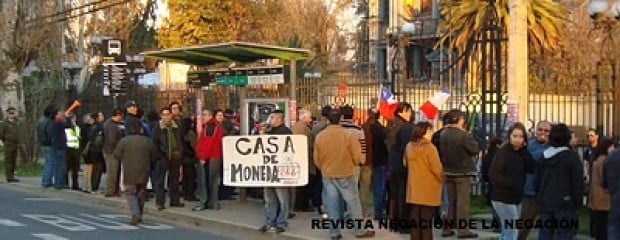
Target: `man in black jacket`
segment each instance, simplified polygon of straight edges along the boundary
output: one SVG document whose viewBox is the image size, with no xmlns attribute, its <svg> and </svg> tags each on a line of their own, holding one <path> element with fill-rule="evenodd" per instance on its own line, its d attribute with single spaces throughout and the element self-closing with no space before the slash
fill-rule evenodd
<svg viewBox="0 0 620 240">
<path fill-rule="evenodd" d="M 172 119 L 172 115 L 170 109 L 166 107 L 160 111 L 162 119 L 154 129 L 152 139 L 156 148 L 158 169 L 156 193 L 156 203 L 160 211 L 164 209 L 165 200 L 164 189 L 165 178 L 168 173 L 168 184 L 170 199 L 170 207 L 184 207 L 184 203 L 180 203 L 179 180 L 179 173 L 183 158 L 183 144 L 179 125 Z"/>
<path fill-rule="evenodd" d="M 447 125 L 440 135 L 440 154 L 446 179 L 446 183 L 448 193 L 449 209 L 448 211 L 449 219 L 456 220 L 464 220 L 468 218 L 469 210 L 469 199 L 471 188 L 471 177 L 476 175 L 476 167 L 472 157 L 477 155 L 480 151 L 477 141 L 464 129 L 465 117 L 461 111 L 457 110 L 450 110 L 445 117 Z M 477 234 L 473 233 L 468 228 L 458 229 L 458 238 L 476 238 Z M 443 237 L 448 237 L 455 234 L 447 225 L 442 234 Z"/>
<path fill-rule="evenodd" d="M 542 160 L 535 173 L 534 180 L 534 186 L 537 192 L 537 201 L 541 220 L 543 224 L 553 221 L 558 221 L 568 223 L 578 220 L 577 211 L 583 204 L 583 194 L 584 190 L 583 173 L 583 166 L 581 161 L 577 152 L 571 150 L 569 146 L 571 136 L 570 131 L 564 123 L 552 126 L 550 134 L 550 147 L 544 151 Z M 564 226 L 547 228 L 546 225 L 539 230 L 539 239 L 573 239 L 576 234 L 577 229 L 568 224 L 568 226 Z"/>
</svg>

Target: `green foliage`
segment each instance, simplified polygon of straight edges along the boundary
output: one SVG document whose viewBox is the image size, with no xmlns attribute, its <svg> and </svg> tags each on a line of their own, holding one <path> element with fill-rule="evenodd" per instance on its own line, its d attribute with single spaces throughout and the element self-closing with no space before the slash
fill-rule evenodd
<svg viewBox="0 0 620 240">
<path fill-rule="evenodd" d="M 446 43 L 452 48 L 456 49 L 461 53 L 465 52 L 472 38 L 478 35 L 482 27 L 490 16 L 489 13 L 497 14 L 499 21 L 505 32 L 509 24 L 509 11 L 508 0 L 497 0 L 495 9 L 489 9 L 490 6 L 486 0 L 450 0 L 441 2 L 440 9 L 443 18 L 440 22 L 439 29 L 443 34 L 437 46 Z M 554 1 L 548 0 L 527 0 L 527 14 L 528 32 L 530 49 L 535 52 L 556 50 L 560 48 L 559 42 L 563 36 L 562 30 L 566 22 L 568 12 L 564 6 Z"/>
</svg>

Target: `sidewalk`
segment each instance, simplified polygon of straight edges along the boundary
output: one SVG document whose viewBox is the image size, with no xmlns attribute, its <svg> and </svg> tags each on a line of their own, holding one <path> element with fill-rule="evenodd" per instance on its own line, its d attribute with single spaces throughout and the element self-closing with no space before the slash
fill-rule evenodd
<svg viewBox="0 0 620 240">
<path fill-rule="evenodd" d="M 186 206 L 182 208 L 168 208 L 158 212 L 153 199 L 146 203 L 145 213 L 150 216 L 201 227 L 232 231 L 246 231 L 260 235 L 257 230 L 263 223 L 264 218 L 261 201 L 249 198 L 245 204 L 235 200 L 221 201 L 221 209 L 217 211 L 209 210 L 198 212 L 190 211 L 197 202 L 184 202 Z M 98 194 L 87 194 L 82 192 L 67 190 L 44 189 L 40 185 L 40 177 L 19 177 L 20 182 L 11 185 L 46 195 L 79 201 L 83 203 L 88 202 L 127 210 L 125 198 L 106 198 Z M 328 230 L 311 230 L 311 219 L 320 219 L 318 213 L 312 213 L 297 213 L 293 219 L 289 219 L 289 227 L 286 232 L 279 234 L 278 239 L 329 239 Z M 374 239 L 394 240 L 399 239 L 409 239 L 410 236 L 393 233 L 385 229 L 375 229 L 376 234 Z M 475 231 L 480 235 L 479 239 L 498 239 L 499 235 L 495 233 L 482 231 Z M 343 239 L 356 239 L 351 231 L 343 230 Z M 436 239 L 456 239 L 455 237 L 447 238 L 440 238 L 440 230 L 435 230 Z M 270 239 L 276 237 L 273 231 L 263 234 Z M 379 225 L 375 221 L 375 226 Z"/>
</svg>

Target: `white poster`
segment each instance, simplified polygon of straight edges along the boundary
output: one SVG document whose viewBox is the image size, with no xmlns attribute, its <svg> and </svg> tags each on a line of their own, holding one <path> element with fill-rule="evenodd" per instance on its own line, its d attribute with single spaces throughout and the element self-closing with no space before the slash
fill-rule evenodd
<svg viewBox="0 0 620 240">
<path fill-rule="evenodd" d="M 259 135 L 257 136 L 228 136 L 223 139 L 223 146 L 224 154 L 223 159 L 224 185 L 228 186 L 245 187 L 278 187 L 303 186 L 308 183 L 308 148 L 306 136 L 300 135 Z"/>
</svg>

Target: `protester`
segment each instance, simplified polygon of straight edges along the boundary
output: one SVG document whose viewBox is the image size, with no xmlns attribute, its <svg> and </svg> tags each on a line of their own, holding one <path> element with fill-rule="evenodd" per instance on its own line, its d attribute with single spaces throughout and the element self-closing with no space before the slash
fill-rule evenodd
<svg viewBox="0 0 620 240">
<path fill-rule="evenodd" d="M 591 225 L 592 229 L 590 234 L 597 240 L 603 240 L 607 239 L 607 226 L 610 203 L 610 198 L 609 191 L 603 188 L 603 167 L 605 160 L 609 154 L 611 154 L 615 149 L 613 140 L 609 139 L 602 139 L 599 144 L 591 166 L 592 168 L 590 181 L 590 185 L 588 201 L 588 206 L 591 211 L 591 216 L 590 220 L 594 222 Z"/>
<path fill-rule="evenodd" d="M 534 185 L 537 192 L 536 197 L 540 214 L 541 221 L 545 222 L 553 220 L 572 221 L 577 221 L 577 211 L 583 204 L 584 185 L 583 178 L 583 166 L 577 152 L 570 150 L 569 145 L 571 136 L 568 127 L 564 124 L 556 124 L 551 129 L 549 140 L 550 147 L 543 152 L 544 157 L 536 170 L 534 181 Z M 561 227 L 555 226 L 549 227 L 545 226 L 539 230 L 539 239 L 573 239 L 576 234 L 577 229 L 570 225 Z"/>
<path fill-rule="evenodd" d="M 266 207 L 265 208 L 265 224 L 258 230 L 265 233 L 271 227 L 275 227 L 276 233 L 284 232 L 288 225 L 287 219 L 289 218 L 289 211 L 291 196 L 290 189 L 283 187 L 265 187 L 263 192 Z M 270 124 L 271 128 L 264 133 L 270 135 L 287 135 L 292 134 L 292 131 L 284 125 L 284 112 L 281 110 L 274 110 L 270 117 Z"/>
<path fill-rule="evenodd" d="M 610 199 L 610 205 L 608 217 L 607 232 L 607 239 L 620 239 L 620 150 L 614 150 L 608 157 L 603 164 L 602 186 L 609 191 Z"/>
<path fill-rule="evenodd" d="M 88 113 L 83 116 L 83 120 L 79 135 L 80 137 L 79 145 L 79 150 L 80 156 L 83 160 L 84 165 L 83 174 L 83 191 L 88 193 L 92 192 L 92 178 L 93 162 L 89 155 L 91 146 L 89 143 L 89 137 L 88 135 L 95 122 L 96 114 Z"/>
<path fill-rule="evenodd" d="M 293 202 L 292 200 L 293 207 L 293 211 L 306 212 L 311 212 L 315 210 L 311 208 L 310 200 L 312 199 L 312 203 L 319 208 L 321 206 L 315 204 L 319 203 L 315 199 L 321 197 L 319 196 L 313 195 L 314 184 L 317 184 L 317 170 L 312 158 L 313 137 L 312 136 L 310 126 L 312 119 L 312 113 L 307 110 L 303 109 L 299 111 L 299 119 L 291 128 L 292 133 L 296 135 L 302 135 L 307 138 L 308 150 L 308 169 L 309 183 L 305 186 L 297 188 L 294 192 Z"/>
<path fill-rule="evenodd" d="M 105 138 L 103 135 L 103 124 L 105 120 L 105 115 L 101 112 L 96 113 L 98 114 L 91 116 L 95 118 L 95 122 L 88 134 L 88 139 L 91 143 L 91 147 L 89 153 L 89 158 L 92 159 L 93 165 L 91 183 L 92 189 L 92 193 L 95 193 L 99 191 L 101 180 L 102 174 L 106 171 L 105 164 L 105 160 L 103 154 L 103 149 Z"/>
<path fill-rule="evenodd" d="M 536 136 L 532 139 L 528 141 L 527 148 L 534 162 L 534 169 L 526 174 L 526 181 L 524 185 L 524 192 L 521 209 L 521 219 L 528 221 L 535 221 L 539 213 L 539 211 L 536 199 L 536 191 L 534 187 L 534 172 L 543 158 L 543 153 L 549 146 L 549 134 L 551 130 L 551 126 L 550 122 L 544 120 L 539 122 L 536 127 Z M 527 240 L 531 228 L 526 227 L 519 230 L 518 240 Z"/>
<path fill-rule="evenodd" d="M 70 113 L 64 114 L 57 110 L 49 116 L 52 120 L 51 124 L 48 125 L 47 132 L 50 139 L 50 157 L 52 165 L 52 175 L 54 179 L 54 189 L 67 189 L 68 187 L 66 176 L 67 172 L 67 161 L 66 157 L 67 141 L 65 129 L 71 126 L 71 120 L 65 117 Z"/>
<path fill-rule="evenodd" d="M 480 150 L 477 141 L 464 129 L 465 117 L 461 111 L 457 110 L 450 110 L 446 115 L 447 125 L 440 137 L 440 150 L 443 161 L 443 166 L 446 177 L 446 183 L 448 192 L 449 206 L 449 218 L 455 221 L 455 222 L 468 219 L 471 187 L 471 177 L 476 175 L 476 167 L 472 157 L 478 155 Z M 476 238 L 477 234 L 471 232 L 469 228 L 458 228 L 458 238 Z M 444 237 L 454 236 L 454 233 L 448 224 L 441 235 Z"/>
<path fill-rule="evenodd" d="M 196 180 L 197 175 L 195 163 L 196 163 L 195 155 L 195 151 L 194 149 L 197 136 L 196 129 L 194 124 L 194 120 L 190 118 L 182 118 L 182 125 L 187 126 L 181 134 L 183 138 L 182 144 L 185 146 L 183 147 L 188 154 L 184 154 L 182 165 L 183 173 L 182 178 L 183 197 L 185 201 L 198 201 L 195 195 L 197 185 Z"/>
<path fill-rule="evenodd" d="M 121 129 L 123 112 L 120 108 L 113 110 L 111 118 L 104 123 L 103 132 L 104 139 L 103 150 L 103 155 L 105 160 L 106 170 L 105 197 L 120 197 L 119 181 L 120 175 L 120 162 L 113 156 L 113 152 L 117 144 L 121 139 L 123 134 Z"/>
<path fill-rule="evenodd" d="M 80 168 L 80 150 L 79 146 L 80 142 L 80 128 L 77 124 L 77 118 L 75 114 L 71 114 L 67 117 L 71 120 L 71 126 L 65 129 L 65 132 L 67 140 L 66 160 L 67 162 L 67 173 L 70 173 L 71 179 L 71 189 L 74 190 L 81 191 L 78 180 Z"/>
<path fill-rule="evenodd" d="M 165 107 L 160 110 L 162 120 L 160 120 L 159 125 L 154 129 L 152 139 L 157 151 L 157 159 L 156 164 L 158 164 L 157 171 L 156 202 L 158 210 L 160 211 L 165 209 L 164 205 L 166 201 L 164 188 L 165 184 L 166 175 L 168 175 L 167 180 L 168 191 L 170 198 L 170 207 L 184 207 L 185 205 L 180 202 L 179 181 L 180 168 L 182 163 L 183 153 L 182 139 L 179 126 L 174 120 L 169 107 Z"/>
<path fill-rule="evenodd" d="M 354 167 L 363 164 L 361 147 L 357 136 L 346 129 L 339 124 L 342 115 L 340 109 L 332 109 L 329 113 L 327 117 L 330 123 L 324 130 L 317 135 L 314 146 L 314 162 L 321 171 L 323 178 L 323 202 L 326 206 L 328 210 L 329 216 L 333 221 L 339 221 L 344 217 L 342 211 L 340 202 L 344 200 L 348 206 L 351 219 L 363 219 L 355 173 Z M 375 232 L 356 228 L 355 233 L 358 238 L 374 237 Z M 339 228 L 331 227 L 329 231 L 332 239 L 341 239 L 342 236 Z"/>
<path fill-rule="evenodd" d="M 13 107 L 6 108 L 7 117 L 5 121 L 0 122 L 0 140 L 3 144 L 4 154 L 4 166 L 6 181 L 10 183 L 19 181 L 14 175 L 15 170 L 17 161 L 16 162 L 18 152 L 24 152 L 20 150 L 23 148 L 24 138 L 22 133 L 23 127 L 22 123 L 18 120 L 18 116 L 17 109 Z M 25 159 L 26 156 L 21 155 L 21 159 Z"/>
<path fill-rule="evenodd" d="M 518 229 L 513 227 L 509 227 L 508 223 L 516 221 L 519 217 L 519 206 L 522 200 L 525 177 L 527 172 L 532 170 L 533 159 L 526 147 L 526 141 L 527 137 L 524 124 L 516 123 L 507 130 L 509 141 L 501 146 L 497 151 L 489 168 L 488 177 L 493 186 L 491 197 L 493 207 L 497 214 L 501 222 L 501 239 L 514 240 L 518 239 Z"/>
<path fill-rule="evenodd" d="M 399 103 L 395 111 L 394 118 L 389 121 L 388 126 L 388 135 L 387 142 L 389 153 L 389 211 L 390 219 L 401 221 L 409 220 L 409 210 L 406 201 L 406 194 L 407 172 L 402 161 L 405 149 L 411 138 L 413 126 L 412 121 L 412 106 L 408 103 Z M 405 226 L 398 226 L 389 230 L 407 234 L 412 230 Z"/>
<path fill-rule="evenodd" d="M 362 166 L 354 166 L 355 174 L 356 187 L 359 183 L 360 202 L 362 207 L 362 213 L 364 217 L 370 217 L 370 209 L 372 204 L 370 198 L 370 190 L 371 172 L 372 168 L 369 166 L 364 167 Z M 366 153 L 367 149 L 366 142 L 363 129 L 358 125 L 353 122 L 354 113 L 354 109 L 348 105 L 340 107 L 343 118 L 340 123 L 343 127 L 352 133 L 356 136 L 361 147 L 362 159 L 361 161 L 365 164 L 366 160 Z M 350 213 L 347 210 L 345 217 Z"/>
<path fill-rule="evenodd" d="M 219 201 L 219 188 L 222 177 L 220 174 L 223 160 L 223 149 L 222 144 L 224 133 L 220 122 L 213 118 L 213 112 L 206 110 L 202 114 L 203 124 L 202 131 L 199 136 L 196 147 L 197 157 L 199 158 L 198 171 L 200 177 L 199 182 L 200 182 L 199 193 L 200 204 L 192 210 L 197 211 L 207 209 L 213 209 L 217 210 L 221 208 Z M 224 113 L 220 110 L 216 110 L 215 115 Z"/>
<path fill-rule="evenodd" d="M 374 219 L 377 220 L 383 219 L 387 217 L 385 212 L 387 203 L 386 186 L 386 166 L 389 155 L 388 154 L 388 149 L 385 140 L 387 137 L 387 130 L 378 120 L 380 116 L 378 111 L 371 110 L 369 117 L 369 125 L 371 146 L 366 148 L 370 151 L 370 157 L 372 160 L 372 178 L 371 182 L 372 192 L 372 198 L 374 214 Z"/>
<path fill-rule="evenodd" d="M 433 240 L 433 228 L 431 223 L 435 214 L 437 207 L 441 205 L 443 178 L 443 171 L 437 150 L 431 142 L 433 131 L 432 123 L 426 122 L 419 122 L 414 126 L 412 136 L 410 141 L 407 145 L 404 154 L 403 163 L 408 172 L 406 199 L 407 203 L 410 204 L 410 214 L 412 222 L 417 224 L 412 228 L 411 235 L 412 240 Z M 430 224 L 426 226 L 422 226 L 423 221 Z"/>
<path fill-rule="evenodd" d="M 53 186 L 52 180 L 53 176 L 53 167 L 51 155 L 51 139 L 47 131 L 48 127 L 53 122 L 52 117 L 57 111 L 54 106 L 50 105 L 44 109 L 43 114 L 37 121 L 37 139 L 38 143 L 41 147 L 42 155 L 44 156 L 45 160 L 43 168 L 42 179 L 41 183 L 44 188 L 47 188 Z"/>
<path fill-rule="evenodd" d="M 123 169 L 123 182 L 127 200 L 132 216 L 130 224 L 135 226 L 141 222 L 146 198 L 146 187 L 148 180 L 150 166 L 154 161 L 156 153 L 155 147 L 150 139 L 146 136 L 142 136 L 143 132 L 143 125 L 138 121 L 132 121 L 126 128 L 128 135 L 119 141 L 113 153 L 115 158 L 121 162 Z"/>
</svg>

